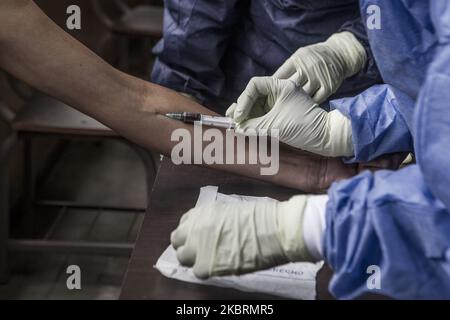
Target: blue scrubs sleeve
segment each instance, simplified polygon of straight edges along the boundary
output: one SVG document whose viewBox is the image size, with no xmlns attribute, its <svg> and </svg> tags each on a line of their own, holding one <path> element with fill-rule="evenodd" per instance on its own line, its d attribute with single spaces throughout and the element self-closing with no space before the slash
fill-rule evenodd
<svg viewBox="0 0 450 320">
<path fill-rule="evenodd" d="M 450 215 L 443 203 L 433 196 L 426 184 L 419 167 L 415 164 L 396 172 L 390 171 L 381 171 L 374 174 L 368 171 L 350 180 L 335 184 L 330 189 L 326 217 L 325 257 L 335 273 L 330 284 L 330 290 L 337 298 L 352 299 L 369 292 L 385 295 L 397 299 L 450 299 Z M 379 277 L 378 285 L 374 287 L 373 277 Z"/>
<path fill-rule="evenodd" d="M 427 71 L 425 81 L 422 88 L 417 105 L 417 111 L 414 118 L 415 132 L 415 145 L 417 153 L 417 159 L 434 195 L 438 197 L 450 208 L 450 174 L 448 165 L 450 157 L 450 47 L 450 3 L 447 1 L 431 1 L 431 14 L 439 41 L 434 58 Z"/>
<path fill-rule="evenodd" d="M 154 53 L 157 57 L 152 74 L 152 81 L 175 90 L 193 95 L 202 103 L 208 96 L 220 96 L 224 89 L 225 79 L 220 65 L 233 31 L 241 16 L 241 10 L 238 0 L 218 0 L 214 1 L 204 0 L 166 0 L 164 12 L 164 36 L 154 49 Z"/>
<path fill-rule="evenodd" d="M 355 156 L 347 161 L 349 162 L 365 162 L 373 160 L 378 157 L 385 154 L 400 152 L 413 152 L 413 143 L 410 129 L 412 125 L 412 117 L 414 105 L 414 101 L 408 96 L 400 91 L 388 85 L 377 85 L 368 89 L 359 95 L 351 98 L 347 98 L 330 101 L 330 109 L 337 109 L 343 114 L 351 120 L 352 130 L 352 138 L 355 151 Z"/>
<path fill-rule="evenodd" d="M 448 168 L 449 158 L 450 114 L 449 110 L 450 90 L 450 2 L 437 0 L 424 1 L 418 0 L 402 1 L 376 0 L 386 14 L 392 15 L 390 19 L 385 19 L 387 25 L 396 24 L 390 29 L 399 31 L 392 34 L 381 34 L 375 43 L 374 50 L 380 47 L 379 56 L 385 56 L 384 63 L 378 65 L 388 71 L 383 73 L 396 81 L 396 88 L 404 88 L 405 98 L 418 96 L 412 123 L 415 151 L 418 163 L 395 172 L 391 171 L 365 172 L 349 180 L 334 184 L 330 189 L 326 215 L 326 231 L 324 243 L 325 256 L 334 272 L 330 287 L 331 292 L 339 298 L 353 298 L 367 292 L 373 292 L 399 299 L 450 299 L 450 174 Z M 354 139 L 358 151 L 370 140 L 375 141 L 375 147 L 370 153 L 376 152 L 376 146 L 381 146 L 374 137 L 385 137 L 394 118 L 393 110 L 401 112 L 407 108 L 397 91 L 391 89 L 355 98 L 347 103 L 335 103 L 336 107 L 352 119 L 352 127 L 364 113 L 370 126 L 358 125 L 354 128 Z M 379 276 L 378 288 L 374 288 L 371 282 L 374 276 Z M 390 140 L 398 137 L 396 124 Z M 405 122 L 411 126 L 411 118 L 403 117 Z M 373 106 L 375 110 L 370 112 L 365 106 Z M 400 73 L 404 70 L 411 69 L 416 71 Z M 374 1 L 361 1 L 368 4 Z"/>
</svg>

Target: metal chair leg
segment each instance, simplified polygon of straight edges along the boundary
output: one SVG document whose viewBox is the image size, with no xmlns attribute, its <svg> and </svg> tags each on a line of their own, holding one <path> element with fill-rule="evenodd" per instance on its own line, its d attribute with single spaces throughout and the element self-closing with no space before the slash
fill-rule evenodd
<svg viewBox="0 0 450 320">
<path fill-rule="evenodd" d="M 2 143 L 0 151 L 0 284 L 3 284 L 7 282 L 9 278 L 8 263 L 8 253 L 9 227 L 9 217 L 10 213 L 9 198 L 9 163 L 11 152 L 16 142 L 16 134 L 12 134 Z"/>
<path fill-rule="evenodd" d="M 23 209 L 24 215 L 23 214 L 24 222 L 23 224 L 24 228 L 24 235 L 29 238 L 33 238 L 34 232 L 34 212 L 35 190 L 35 177 L 33 165 L 33 145 L 32 138 L 28 137 L 24 137 L 24 192 L 25 196 Z"/>
</svg>

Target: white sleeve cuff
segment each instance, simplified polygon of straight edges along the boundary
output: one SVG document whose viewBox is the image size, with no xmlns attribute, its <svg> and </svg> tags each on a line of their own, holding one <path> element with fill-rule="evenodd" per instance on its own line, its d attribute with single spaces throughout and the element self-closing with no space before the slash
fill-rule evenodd
<svg viewBox="0 0 450 320">
<path fill-rule="evenodd" d="M 323 260 L 323 245 L 326 223 L 325 219 L 326 207 L 328 200 L 328 195 L 322 195 L 318 196 L 309 196 L 305 208 L 303 220 L 303 236 L 306 247 L 312 258 L 313 258 L 317 261 Z"/>
</svg>

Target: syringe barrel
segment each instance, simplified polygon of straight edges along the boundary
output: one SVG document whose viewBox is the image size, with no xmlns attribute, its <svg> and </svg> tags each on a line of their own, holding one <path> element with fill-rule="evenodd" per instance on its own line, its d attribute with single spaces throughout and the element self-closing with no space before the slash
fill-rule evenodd
<svg viewBox="0 0 450 320">
<path fill-rule="evenodd" d="M 235 124 L 232 118 L 214 116 L 202 115 L 201 120 L 202 125 L 204 125 L 214 127 L 224 128 L 229 129 L 233 129 L 235 128 Z"/>
</svg>

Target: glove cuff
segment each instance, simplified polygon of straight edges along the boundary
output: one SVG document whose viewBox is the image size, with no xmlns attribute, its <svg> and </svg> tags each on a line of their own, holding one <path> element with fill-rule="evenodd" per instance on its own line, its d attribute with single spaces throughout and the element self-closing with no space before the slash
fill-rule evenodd
<svg viewBox="0 0 450 320">
<path fill-rule="evenodd" d="M 324 241 L 326 225 L 326 209 L 329 198 L 328 195 L 317 195 L 309 197 L 305 209 L 303 221 L 303 234 L 305 243 L 308 251 L 314 259 L 313 262 L 324 260 Z"/>
<path fill-rule="evenodd" d="M 330 49 L 334 51 L 339 58 L 340 62 L 346 67 L 342 70 L 347 70 L 345 77 L 346 78 L 350 77 L 356 74 L 362 70 L 365 65 L 367 61 L 367 57 L 366 50 L 353 34 L 347 31 L 339 33 L 333 34 L 325 43 Z"/>
<path fill-rule="evenodd" d="M 327 150 L 327 156 L 332 157 L 354 156 L 354 148 L 352 138 L 352 132 L 351 121 L 346 117 L 338 110 L 334 110 L 328 113 L 327 124 L 327 134 L 330 135 L 326 138 L 327 143 L 324 150 Z"/>
<path fill-rule="evenodd" d="M 306 246 L 303 235 L 303 223 L 304 213 L 308 197 L 302 195 L 300 196 L 296 196 L 287 201 L 279 203 L 277 218 L 278 238 L 281 246 L 287 258 L 290 262 L 307 261 L 314 261 Z"/>
</svg>

